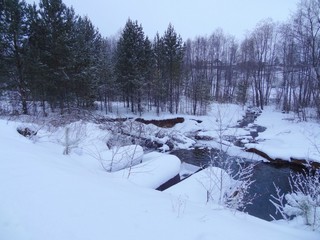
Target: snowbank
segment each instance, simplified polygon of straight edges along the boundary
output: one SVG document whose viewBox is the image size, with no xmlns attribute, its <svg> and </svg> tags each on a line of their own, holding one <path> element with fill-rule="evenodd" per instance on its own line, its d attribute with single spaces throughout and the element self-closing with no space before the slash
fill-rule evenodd
<svg viewBox="0 0 320 240">
<path fill-rule="evenodd" d="M 247 240 L 259 238 L 261 240 L 319 240 L 319 232 L 310 232 L 277 225 L 243 214 L 234 214 L 227 210 L 214 210 L 211 206 L 189 201 L 184 201 L 167 193 L 155 191 L 151 189 L 140 187 L 126 179 L 117 177 L 103 170 L 96 159 L 90 157 L 85 150 L 80 151 L 82 142 L 78 144 L 79 151 L 72 151 L 70 155 L 62 155 L 63 147 L 52 139 L 54 134 L 40 130 L 38 141 L 33 141 L 18 134 L 16 130 L 17 124 L 0 120 L 0 153 L 0 240 L 23 240 L 27 239 L 38 240 L 85 240 L 92 239 L 96 240 L 113 239 L 152 239 L 156 240 L 169 239 L 182 239 L 186 240 L 205 239 L 217 239 L 221 240 L 234 239 Z M 102 132 L 92 132 L 91 135 L 100 135 Z M 151 162 L 153 156 L 149 155 Z"/>
<path fill-rule="evenodd" d="M 110 172 L 118 171 L 122 169 L 129 168 L 131 168 L 141 162 L 144 153 L 142 147 L 138 145 L 128 145 L 130 146 L 117 147 L 113 148 L 110 150 L 106 150 L 100 153 L 99 158 L 100 156 L 100 161 L 104 168 L 105 169 Z"/>
<path fill-rule="evenodd" d="M 205 169 L 196 173 L 177 184 L 164 191 L 178 197 L 181 196 L 191 201 L 206 204 L 208 201 L 215 204 L 220 204 L 221 199 L 224 193 L 226 193 L 234 180 L 223 170 L 219 168 L 213 167 L 209 167 Z M 208 195 L 207 191 L 210 191 L 210 198 Z"/>
<path fill-rule="evenodd" d="M 307 122 L 297 122 L 292 114 L 284 114 L 280 112 L 272 110 L 272 108 L 266 108 L 261 115 L 256 121 L 256 124 L 266 127 L 266 131 L 259 133 L 259 137 L 256 139 L 260 142 L 257 144 L 245 144 L 246 148 L 254 148 L 266 154 L 273 159 L 277 158 L 288 161 L 292 159 L 309 160 L 317 162 L 320 162 L 320 153 L 319 149 L 320 135 L 319 123 Z"/>
<path fill-rule="evenodd" d="M 165 183 L 179 174 L 180 170 L 181 163 L 180 159 L 175 156 L 167 154 L 161 153 L 153 152 L 147 154 L 143 156 L 143 162 L 131 168 L 127 168 L 117 172 L 113 174 L 114 176 L 127 178 L 129 181 L 141 186 L 155 189 Z"/>
</svg>

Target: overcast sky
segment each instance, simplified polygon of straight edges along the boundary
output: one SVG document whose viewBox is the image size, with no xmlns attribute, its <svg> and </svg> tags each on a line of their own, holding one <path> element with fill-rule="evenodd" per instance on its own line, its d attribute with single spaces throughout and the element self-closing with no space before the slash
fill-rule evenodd
<svg viewBox="0 0 320 240">
<path fill-rule="evenodd" d="M 117 34 L 121 28 L 123 28 L 128 18 L 138 21 L 143 27 L 145 34 L 152 39 L 158 31 L 161 36 L 167 28 L 168 24 L 172 23 L 175 28 L 176 32 L 180 34 L 184 40 L 198 36 L 210 35 L 216 28 L 222 28 L 225 33 L 230 33 L 240 39 L 245 35 L 246 31 L 253 29 L 260 20 L 268 18 L 282 22 L 287 20 L 291 13 L 295 11 L 298 0 L 62 0 L 68 6 L 73 6 L 76 13 L 82 16 L 87 15 L 98 29 L 102 35 L 106 37 Z M 28 0 L 31 4 L 34 0 Z M 34 1 L 38 4 L 39 0 Z"/>
</svg>

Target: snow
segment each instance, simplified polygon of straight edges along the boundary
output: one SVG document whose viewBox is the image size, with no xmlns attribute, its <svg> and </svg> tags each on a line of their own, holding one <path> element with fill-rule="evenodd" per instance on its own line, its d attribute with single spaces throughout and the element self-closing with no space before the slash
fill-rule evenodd
<svg viewBox="0 0 320 240">
<path fill-rule="evenodd" d="M 184 132 L 192 132 L 201 130 L 202 131 L 212 131 L 216 134 L 220 129 L 224 129 L 224 130 L 228 128 L 236 125 L 238 120 L 240 120 L 244 114 L 244 110 L 241 106 L 233 104 L 212 104 L 211 109 L 206 116 L 198 116 L 180 115 L 185 117 L 187 121 L 175 125 L 174 130 Z M 202 120 L 201 124 L 194 120 Z"/>
<path fill-rule="evenodd" d="M 104 168 L 109 171 L 118 171 L 122 169 L 129 168 L 131 168 L 138 164 L 142 161 L 143 153 L 143 149 L 141 146 L 137 145 L 131 145 L 127 146 L 117 147 L 111 149 L 111 151 L 107 150 L 103 152 L 104 154 L 100 154 L 101 160 L 101 162 Z"/>
<path fill-rule="evenodd" d="M 161 153 L 154 152 L 144 155 L 144 156 L 141 164 L 136 165 L 131 168 L 127 168 L 120 171 L 114 173 L 113 175 L 120 177 L 126 178 L 130 181 L 140 186 L 156 189 L 157 188 L 180 173 L 180 169 L 181 163 L 180 159 L 175 156 L 167 154 Z"/>
<path fill-rule="evenodd" d="M 190 164 L 183 162 L 182 162 L 180 170 L 180 175 L 181 179 L 183 179 L 198 171 L 199 169 L 200 171 L 200 167 Z"/>
<path fill-rule="evenodd" d="M 273 159 L 278 158 L 285 160 L 290 161 L 290 158 L 299 159 L 303 160 L 303 159 L 320 162 L 320 150 L 319 152 L 320 132 L 319 123 L 310 121 L 308 122 L 301 122 L 295 119 L 295 116 L 291 114 L 284 114 L 268 106 L 257 119 L 255 123 L 259 125 L 267 128 L 265 132 L 259 133 L 258 141 L 261 141 L 257 144 L 246 144 L 246 148 L 255 148 L 267 154 Z"/>
<path fill-rule="evenodd" d="M 186 199 L 191 201 L 200 203 L 205 204 L 207 203 L 207 190 L 211 190 L 211 202 L 217 204 L 219 203 L 220 193 L 224 193 L 230 185 L 233 180 L 225 171 L 219 168 L 214 167 L 210 167 L 205 169 L 194 174 L 188 178 L 181 182 L 169 188 L 164 191 L 174 195 L 178 197 L 181 196 Z"/>
<path fill-rule="evenodd" d="M 196 143 L 189 139 L 189 145 L 179 144 L 175 147 L 182 149 L 185 149 L 196 146 L 220 149 L 228 152 L 229 155 L 248 159 L 255 161 L 260 161 L 261 157 L 254 154 L 246 152 L 241 148 L 234 146 L 231 142 L 225 141 L 225 137 L 232 136 L 236 138 L 246 138 L 250 135 L 250 131 L 246 129 L 234 127 L 238 125 L 238 121 L 242 119 L 245 114 L 245 107 L 233 104 L 212 104 L 211 109 L 206 116 L 198 116 L 180 115 L 178 116 L 183 117 L 186 119 L 183 123 L 176 124 L 172 131 L 184 133 L 185 136 L 191 135 L 196 133 L 197 136 L 203 137 L 212 140 L 200 140 Z M 202 121 L 200 123 L 196 121 Z"/>
<path fill-rule="evenodd" d="M 282 113 L 278 110 L 275 110 L 273 106 L 267 107 L 263 110 L 261 115 L 253 123 L 260 126 L 266 127 L 266 131 L 258 133 L 257 143 L 250 143 L 249 140 L 251 138 L 250 134 L 253 124 L 249 124 L 247 128 L 239 128 L 235 127 L 245 114 L 246 109 L 240 106 L 232 104 L 213 104 L 211 110 L 207 116 L 181 116 L 185 118 L 185 122 L 177 124 L 174 128 L 174 131 L 184 133 L 186 137 L 191 133 L 196 133 L 197 136 L 208 139 L 210 139 L 205 141 L 198 141 L 195 145 L 217 148 L 228 152 L 229 155 L 250 159 L 254 161 L 261 161 L 263 158 L 252 153 L 245 152 L 242 148 L 234 146 L 233 144 L 225 140 L 226 137 L 231 136 L 241 140 L 244 144 L 246 148 L 255 148 L 267 154 L 273 159 L 278 158 L 289 161 L 291 158 L 304 160 L 305 159 L 317 162 L 320 162 L 320 130 L 319 123 L 310 119 L 306 122 L 301 121 L 292 113 L 286 114 Z M 177 148 L 187 149 L 187 147 L 182 144 L 178 144 Z M 196 122 L 195 120 L 201 120 L 201 123 Z"/>
<path fill-rule="evenodd" d="M 109 239 L 186 239 L 214 239 L 225 240 L 229 239 L 292 240 L 314 240 L 319 239 L 319 232 L 314 232 L 278 225 L 243 214 L 205 204 L 183 199 L 169 193 L 152 190 L 157 184 L 152 181 L 145 183 L 150 180 L 153 168 L 160 167 L 160 162 L 164 162 L 162 171 L 168 167 L 172 171 L 166 178 L 176 173 L 179 163 L 176 158 L 156 153 L 144 154 L 142 164 L 129 178 L 117 176 L 116 172 L 109 173 L 105 171 L 93 152 L 106 148 L 105 141 L 109 135 L 97 126 L 83 123 L 86 129 L 84 138 L 75 143 L 69 155 L 63 155 L 63 129 L 60 135 L 54 130 L 35 126 L 38 130 L 37 136 L 31 139 L 25 138 L 17 133 L 16 128 L 24 124 L 0 120 L 0 144 L 1 148 L 0 171 L 0 240 L 85 240 L 92 239 L 96 240 Z M 159 180 L 163 181 L 164 176 L 160 173 Z"/>
</svg>

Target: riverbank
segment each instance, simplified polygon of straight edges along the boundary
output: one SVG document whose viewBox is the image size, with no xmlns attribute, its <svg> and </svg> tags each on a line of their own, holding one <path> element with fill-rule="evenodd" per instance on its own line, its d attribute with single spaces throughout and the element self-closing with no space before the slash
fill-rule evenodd
<svg viewBox="0 0 320 240">
<path fill-rule="evenodd" d="M 83 127 L 79 124 L 74 127 L 82 133 L 77 145 L 72 146 L 69 155 L 63 155 L 63 139 L 64 128 L 57 131 L 42 128 L 37 130 L 37 134 L 30 138 L 25 138 L 17 132 L 17 127 L 26 123 L 0 121 L 1 133 L 0 137 L 1 153 L 0 186 L 1 197 L 0 202 L 0 238 L 4 240 L 18 240 L 31 239 L 35 240 L 50 239 L 90 239 L 101 240 L 107 237 L 111 239 L 183 239 L 187 240 L 202 239 L 211 239 L 217 237 L 221 240 L 234 239 L 256 239 L 258 235 L 261 240 L 298 240 L 302 239 L 315 240 L 319 238 L 319 233 L 275 224 L 241 213 L 229 210 L 217 205 L 205 205 L 187 200 L 180 196 L 174 196 L 167 193 L 156 191 L 145 184 L 150 178 L 157 165 L 148 165 L 148 170 L 141 166 L 132 171 L 130 177 L 136 175 L 138 179 L 117 176 L 104 170 L 101 166 L 99 160 L 93 157 L 93 153 L 89 149 L 98 151 L 106 147 L 105 141 L 111 136 L 96 125 L 88 124 Z M 151 159 L 145 161 L 153 161 L 154 155 Z"/>
<path fill-rule="evenodd" d="M 280 164 L 290 163 L 296 165 L 307 165 L 309 164 L 314 167 L 319 168 L 320 166 L 320 124 L 311 119 L 307 122 L 302 122 L 293 114 L 287 114 L 277 111 L 270 107 L 267 107 L 255 121 L 257 125 L 263 126 L 267 129 L 260 133 L 256 139 L 256 143 L 249 143 L 245 144 L 246 150 L 257 154 L 269 161 Z"/>
<path fill-rule="evenodd" d="M 247 159 L 254 161 L 265 161 L 280 166 L 291 165 L 294 167 L 299 166 L 301 167 L 310 166 L 314 168 L 320 168 L 320 124 L 311 118 L 307 122 L 300 121 L 299 117 L 292 113 L 283 113 L 273 107 L 266 107 L 263 111 L 257 108 L 236 109 L 235 106 L 229 105 L 230 109 L 217 107 L 201 120 L 204 124 L 198 124 L 192 127 L 199 127 L 197 130 L 193 129 L 195 144 L 192 146 L 201 147 L 213 148 L 226 151 L 228 155 Z M 187 127 L 187 122 L 179 129 L 188 129 L 192 123 Z M 237 114 L 229 114 L 237 112 Z"/>
<path fill-rule="evenodd" d="M 263 161 L 272 162 L 279 165 L 287 164 L 300 165 L 310 164 L 315 167 L 320 167 L 320 124 L 311 120 L 302 123 L 294 114 L 285 114 L 271 107 L 267 107 L 262 111 L 257 108 L 250 108 L 232 104 L 212 104 L 206 116 L 193 116 L 184 114 L 174 115 L 162 112 L 159 116 L 154 112 L 148 112 L 139 117 L 129 112 L 124 108 L 117 109 L 117 114 L 102 115 L 98 112 L 90 117 L 86 116 L 80 117 L 81 121 L 71 123 L 62 118 L 56 117 L 31 120 L 37 125 L 59 127 L 61 131 L 68 126 L 76 132 L 80 132 L 71 125 L 82 127 L 88 123 L 94 124 L 101 129 L 107 131 L 105 140 L 109 148 L 120 145 L 129 145 L 133 143 L 143 146 L 145 150 L 152 150 L 166 152 L 179 149 L 208 148 L 213 148 L 228 152 L 228 155 L 248 159 L 252 161 Z M 26 122 L 31 122 L 25 115 Z"/>
</svg>

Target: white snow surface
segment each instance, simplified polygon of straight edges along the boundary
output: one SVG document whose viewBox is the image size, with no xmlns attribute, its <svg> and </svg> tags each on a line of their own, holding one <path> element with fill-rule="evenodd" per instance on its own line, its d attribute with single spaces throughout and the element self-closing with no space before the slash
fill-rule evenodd
<svg viewBox="0 0 320 240">
<path fill-rule="evenodd" d="M 156 189 L 167 181 L 173 178 L 180 173 L 181 162 L 180 159 L 173 155 L 155 152 L 150 152 L 152 153 L 145 154 L 142 160 L 143 162 L 130 168 L 123 169 L 112 174 L 115 176 L 126 178 L 130 181 L 140 186 Z"/>
<path fill-rule="evenodd" d="M 75 145 L 70 155 L 62 155 L 63 147 L 57 139 L 57 134 L 46 129 L 38 129 L 37 137 L 33 139 L 26 138 L 18 134 L 16 129 L 21 123 L 9 122 L 0 119 L 0 149 L 1 153 L 0 162 L 0 240 L 60 240 L 151 239 L 157 240 L 170 239 L 214 239 L 225 240 L 229 239 L 248 240 L 252 239 L 267 240 L 319 240 L 319 232 L 313 232 L 275 224 L 244 214 L 187 200 L 183 202 L 177 195 L 156 191 L 145 186 L 154 187 L 151 183 L 140 187 L 138 183 L 149 180 L 148 174 L 142 175 L 140 180 L 127 179 L 105 171 L 98 160 L 96 151 L 106 148 L 103 139 L 109 137 L 94 125 L 85 125 L 90 131 L 83 140 Z M 167 156 L 160 155 L 146 154 L 142 164 L 151 162 L 159 156 L 169 162 Z M 177 159 L 172 159 L 173 164 L 163 164 L 171 168 L 178 168 Z M 150 164 L 146 164 L 146 172 L 150 172 Z M 144 172 L 142 165 L 140 171 Z"/>
<path fill-rule="evenodd" d="M 132 169 L 133 167 L 141 162 L 142 162 L 143 153 L 143 149 L 141 146 L 137 145 L 128 145 L 130 146 L 115 147 L 108 151 L 108 150 L 104 151 L 104 153 L 102 157 L 100 153 L 101 161 L 101 163 L 105 169 L 111 172 L 116 171 L 117 171 L 128 168 Z"/>
<path fill-rule="evenodd" d="M 221 195 L 220 193 L 224 193 L 234 180 L 223 170 L 219 168 L 213 167 L 209 167 L 192 175 L 186 179 L 175 185 L 165 190 L 165 191 L 174 195 L 185 199 L 191 201 L 206 204 L 207 202 L 207 190 L 211 192 L 210 203 L 219 204 L 219 199 Z"/>
<path fill-rule="evenodd" d="M 259 133 L 258 141 L 261 141 L 257 144 L 246 144 L 247 149 L 253 147 L 267 154 L 272 158 L 279 158 L 285 160 L 290 161 L 290 158 L 299 159 L 303 159 L 320 162 L 320 128 L 319 123 L 313 122 L 310 120 L 306 122 L 298 121 L 296 117 L 292 114 L 285 114 L 275 110 L 269 106 L 265 109 L 255 122 L 257 124 L 267 128 L 265 132 Z"/>
</svg>

